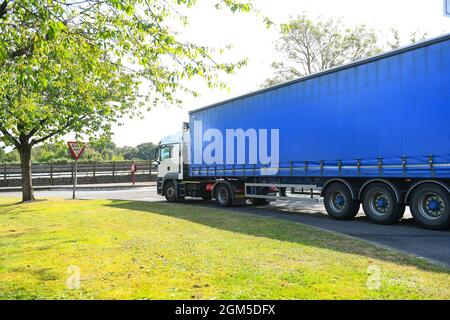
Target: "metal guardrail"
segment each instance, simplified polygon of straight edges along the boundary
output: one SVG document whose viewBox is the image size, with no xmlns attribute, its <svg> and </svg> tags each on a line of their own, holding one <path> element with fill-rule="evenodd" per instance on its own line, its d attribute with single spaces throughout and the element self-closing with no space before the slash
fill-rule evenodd
<svg viewBox="0 0 450 320">
<path fill-rule="evenodd" d="M 123 161 L 113 161 L 109 162 L 78 162 L 78 178 L 115 177 L 126 176 L 131 174 L 131 162 Z M 55 182 L 59 179 L 73 178 L 74 170 L 74 163 L 42 163 L 32 164 L 32 179 L 48 179 Z M 8 181 L 13 180 L 21 179 L 21 168 L 20 164 L 5 164 L 0 165 L 0 182 L 6 185 Z M 155 175 L 157 169 L 152 165 L 152 161 L 135 161 L 137 168 L 136 175 Z"/>
</svg>

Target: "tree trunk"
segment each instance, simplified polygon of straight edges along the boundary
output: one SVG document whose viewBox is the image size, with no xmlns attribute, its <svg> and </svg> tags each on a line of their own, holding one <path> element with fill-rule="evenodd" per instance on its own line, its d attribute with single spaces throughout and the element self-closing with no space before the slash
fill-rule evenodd
<svg viewBox="0 0 450 320">
<path fill-rule="evenodd" d="M 27 145 L 18 149 L 20 156 L 21 161 L 22 179 L 22 202 L 31 201 L 35 201 L 34 196 L 32 184 L 32 180 L 31 157 L 31 146 Z"/>
</svg>

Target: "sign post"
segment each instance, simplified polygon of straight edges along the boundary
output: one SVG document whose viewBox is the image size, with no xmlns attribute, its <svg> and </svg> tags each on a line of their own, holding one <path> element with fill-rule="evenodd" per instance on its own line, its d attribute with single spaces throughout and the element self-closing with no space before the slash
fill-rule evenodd
<svg viewBox="0 0 450 320">
<path fill-rule="evenodd" d="M 73 197 L 71 198 L 75 199 L 76 198 L 76 194 L 77 178 L 77 167 L 78 159 L 75 159 L 74 170 L 73 188 Z"/>
<path fill-rule="evenodd" d="M 85 143 L 81 142 L 68 142 L 69 149 L 70 155 L 74 158 L 75 162 L 74 166 L 73 187 L 73 199 L 77 198 L 76 197 L 77 176 L 77 166 L 78 160 L 84 152 L 85 150 Z"/>
</svg>

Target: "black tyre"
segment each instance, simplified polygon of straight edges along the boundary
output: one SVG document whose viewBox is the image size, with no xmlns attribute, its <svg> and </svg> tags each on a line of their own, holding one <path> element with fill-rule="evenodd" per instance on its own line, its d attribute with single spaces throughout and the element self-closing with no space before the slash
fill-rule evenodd
<svg viewBox="0 0 450 320">
<path fill-rule="evenodd" d="M 422 226 L 429 229 L 438 230 L 446 229 L 450 227 L 450 197 L 448 191 L 444 188 L 438 185 L 432 184 L 424 184 L 416 188 L 411 195 L 410 200 L 410 206 L 411 212 L 415 220 Z"/>
<path fill-rule="evenodd" d="M 324 196 L 324 203 L 326 210 L 331 217 L 338 220 L 349 220 L 354 218 L 358 212 L 360 207 L 360 203 L 356 200 L 353 200 L 351 193 L 349 189 L 345 184 L 341 183 L 334 183 L 326 188 Z"/>
<path fill-rule="evenodd" d="M 383 183 L 375 183 L 368 186 L 363 195 L 362 203 L 365 214 L 371 221 L 377 224 L 387 225 L 397 223 L 402 218 L 405 211 L 405 205 L 398 203 L 394 190 L 389 186 Z"/>
<path fill-rule="evenodd" d="M 215 196 L 216 202 L 219 206 L 226 207 L 231 206 L 232 202 L 232 193 L 229 186 L 223 183 L 218 185 L 215 188 Z"/>
<path fill-rule="evenodd" d="M 174 202 L 178 201 L 178 199 L 176 195 L 176 187 L 174 182 L 173 181 L 169 181 L 165 183 L 164 188 L 164 193 L 165 197 L 168 202 Z"/>
<path fill-rule="evenodd" d="M 271 202 L 265 199 L 259 198 L 250 198 L 249 201 L 254 205 L 266 205 L 270 203 Z"/>
</svg>

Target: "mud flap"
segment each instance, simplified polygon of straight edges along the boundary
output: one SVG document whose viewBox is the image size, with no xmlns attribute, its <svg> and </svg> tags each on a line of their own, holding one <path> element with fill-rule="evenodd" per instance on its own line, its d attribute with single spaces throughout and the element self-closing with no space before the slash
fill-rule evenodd
<svg viewBox="0 0 450 320">
<path fill-rule="evenodd" d="M 245 195 L 235 195 L 235 196 L 232 201 L 232 205 L 235 206 L 241 206 L 246 205 L 246 199 Z"/>
</svg>

